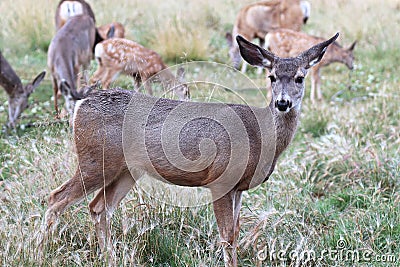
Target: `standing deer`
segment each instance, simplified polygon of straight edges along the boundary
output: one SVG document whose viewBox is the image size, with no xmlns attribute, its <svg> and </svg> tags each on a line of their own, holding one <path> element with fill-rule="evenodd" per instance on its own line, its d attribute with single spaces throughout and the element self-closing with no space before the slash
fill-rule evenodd
<svg viewBox="0 0 400 267">
<path fill-rule="evenodd" d="M 90 5 L 86 1 L 82 0 L 61 0 L 58 5 L 56 11 L 55 19 L 56 25 L 56 32 L 67 22 L 67 20 L 75 16 L 82 15 L 86 15 L 92 18 L 94 23 L 96 23 L 95 15 Z M 95 28 L 95 41 L 93 45 L 93 54 L 94 52 L 95 44 L 99 43 L 105 39 L 111 38 L 115 36 L 118 37 L 123 37 L 125 32 L 123 25 L 118 22 L 114 23 L 103 25 L 98 28 Z M 117 29 L 114 28 L 117 27 Z"/>
<path fill-rule="evenodd" d="M 226 37 L 230 48 L 229 53 L 234 67 L 238 70 L 242 60 L 239 53 L 239 48 L 237 43 L 234 38 L 238 35 L 244 36 L 247 40 L 253 40 L 254 38 L 258 38 L 261 46 L 263 47 L 265 35 L 270 31 L 280 28 L 287 28 L 299 31 L 308 18 L 309 14 L 309 3 L 305 1 L 295 0 L 273 0 L 269 1 L 263 1 L 254 3 L 246 6 L 241 9 L 238 14 L 231 34 L 227 32 Z M 242 66 L 242 72 L 246 71 L 246 66 L 245 62 Z"/>
<path fill-rule="evenodd" d="M 75 100 L 82 98 L 84 96 L 76 90 L 79 79 L 79 75 L 81 68 L 86 76 L 86 70 L 90 67 L 90 62 L 93 57 L 92 48 L 95 42 L 95 27 L 92 17 L 85 15 L 79 15 L 71 18 L 65 24 L 56 34 L 50 44 L 48 51 L 48 67 L 51 72 L 53 85 L 54 97 L 54 104 L 57 115 L 58 113 L 58 91 L 60 90 L 64 97 L 67 111 L 72 115 Z"/>
<path fill-rule="evenodd" d="M 121 73 L 132 76 L 135 82 L 135 89 L 138 90 L 142 82 L 149 94 L 152 95 L 152 89 L 150 84 L 147 80 L 154 75 L 157 75 L 157 79 L 166 84 L 165 89 L 173 88 L 180 100 L 188 100 L 190 96 L 189 91 L 186 85 L 174 86 L 176 84 L 182 83 L 184 74 L 183 68 L 178 70 L 177 77 L 170 71 L 162 60 L 159 54 L 133 41 L 120 38 L 112 38 L 99 43 L 95 48 L 95 57 L 98 63 L 98 68 L 91 79 L 92 84 L 100 80 L 104 89 L 108 88 L 111 82 Z"/>
<path fill-rule="evenodd" d="M 160 177 L 172 184 L 195 187 L 203 186 L 209 188 L 213 197 L 213 207 L 224 251 L 225 266 L 237 266 L 236 248 L 239 231 L 239 216 L 242 192 L 254 187 L 266 181 L 273 171 L 278 158 L 291 142 L 297 128 L 305 88 L 304 79 L 309 69 L 321 60 L 327 48 L 338 37 L 338 33 L 330 39 L 314 46 L 293 58 L 281 58 L 239 36 L 236 38 L 243 58 L 250 64 L 269 69 L 273 91 L 273 96 L 268 108 L 253 108 L 245 105 L 235 104 L 186 102 L 168 99 L 158 99 L 132 91 L 119 89 L 101 90 L 91 94 L 76 106 L 73 123 L 75 144 L 78 161 L 78 167 L 73 177 L 58 188 L 51 192 L 45 218 L 46 227 L 55 226 L 58 217 L 66 208 L 83 199 L 85 195 L 100 189 L 89 205 L 101 249 L 111 250 L 111 238 L 110 221 L 114 210 L 144 172 L 153 177 Z M 187 169 L 181 169 L 170 163 L 163 150 L 164 144 L 178 140 L 173 128 L 168 131 L 162 131 L 166 117 L 176 122 L 184 121 L 191 114 L 197 114 L 201 110 L 212 117 L 199 116 L 186 124 L 179 132 L 179 149 L 188 165 Z M 214 115 L 221 119 L 233 113 L 239 117 L 244 128 L 244 135 L 238 140 L 231 140 L 235 133 L 231 136 L 212 119 Z M 199 147 L 203 139 L 211 140 L 216 148 L 213 157 L 207 159 L 209 164 L 197 170 L 198 159 L 203 157 Z M 244 144 L 248 144 L 248 156 L 230 154 L 231 146 L 238 146 L 239 150 Z M 274 131 L 274 138 L 266 142 L 260 131 L 261 128 Z M 271 118 L 270 125 L 259 124 L 256 114 L 262 114 Z M 123 136 L 124 119 L 139 127 L 132 127 L 132 131 L 125 131 Z M 239 158 L 227 176 L 223 175 L 234 157 Z M 236 130 L 238 126 L 229 120 L 225 126 Z M 129 103 L 134 100 L 136 105 L 128 113 Z M 181 106 L 187 112 L 170 112 Z M 144 141 L 129 142 L 138 138 Z M 142 153 L 147 153 L 151 163 Z M 267 154 L 268 162 L 261 154 Z M 151 110 L 150 115 L 142 110 Z M 124 149 L 129 150 L 129 154 L 124 154 Z M 136 133 L 143 133 L 140 138 Z"/>
<path fill-rule="evenodd" d="M 265 48 L 266 48 L 273 53 L 281 57 L 291 57 L 296 55 L 305 49 L 322 41 L 323 38 L 312 36 L 302 32 L 298 32 L 287 29 L 280 29 L 266 34 L 265 41 L 266 39 Z M 317 92 L 317 99 L 322 100 L 320 69 L 332 63 L 337 62 L 345 64 L 351 71 L 353 68 L 354 55 L 353 51 L 356 44 L 356 41 L 351 44 L 349 48 L 342 48 L 336 41 L 328 48 L 324 57 L 318 65 L 311 69 L 311 87 L 310 98 L 312 103 L 315 103 L 315 92 Z"/>
<path fill-rule="evenodd" d="M 9 96 L 8 100 L 9 108 L 9 120 L 7 125 L 12 128 L 14 128 L 17 120 L 21 113 L 27 108 L 28 104 L 28 99 L 30 95 L 41 82 L 43 79 L 46 73 L 45 71 L 41 72 L 30 84 L 23 85 L 20 79 L 11 66 L 0 51 L 0 84 L 5 90 Z"/>
</svg>

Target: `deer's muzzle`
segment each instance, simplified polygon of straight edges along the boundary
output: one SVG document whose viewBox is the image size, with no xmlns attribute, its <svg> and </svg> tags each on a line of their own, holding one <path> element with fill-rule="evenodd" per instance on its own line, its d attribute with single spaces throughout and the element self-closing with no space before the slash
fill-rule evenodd
<svg viewBox="0 0 400 267">
<path fill-rule="evenodd" d="M 275 103 L 275 106 L 279 111 L 284 112 L 288 111 L 292 106 L 292 105 L 291 101 L 283 99 L 279 100 L 278 99 Z"/>
</svg>

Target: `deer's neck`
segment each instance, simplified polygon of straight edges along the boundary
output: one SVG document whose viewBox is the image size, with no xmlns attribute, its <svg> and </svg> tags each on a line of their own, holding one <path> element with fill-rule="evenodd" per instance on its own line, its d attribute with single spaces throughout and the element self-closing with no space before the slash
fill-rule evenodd
<svg viewBox="0 0 400 267">
<path fill-rule="evenodd" d="M 288 146 L 292 140 L 297 129 L 299 119 L 300 115 L 300 107 L 296 108 L 292 108 L 288 113 L 282 113 L 278 112 L 274 106 L 272 101 L 269 107 L 273 116 L 275 125 L 276 141 L 276 146 L 274 159 L 272 167 L 270 172 L 271 174 L 273 170 L 278 158 L 282 153 Z"/>
<path fill-rule="evenodd" d="M 346 59 L 344 55 L 343 54 L 342 50 L 339 46 L 331 45 L 333 46 L 329 47 L 327 53 L 326 52 L 321 62 L 321 64 L 325 66 L 330 64 L 333 63 L 337 62 L 341 63 L 346 64 Z"/>
<path fill-rule="evenodd" d="M 164 88 L 168 90 L 175 86 L 177 82 L 175 75 L 167 68 L 164 68 L 163 70 L 159 72 L 158 76 L 164 87 Z"/>
<path fill-rule="evenodd" d="M 8 63 L 7 61 L 3 60 L 0 57 L 0 84 L 11 98 L 15 96 L 15 95 L 22 94 L 23 92 L 23 87 L 20 79 Z"/>
<path fill-rule="evenodd" d="M 170 89 L 174 84 L 176 80 L 176 78 L 172 72 L 167 68 L 164 68 L 158 75 L 161 82 L 162 82 L 166 89 Z"/>
<path fill-rule="evenodd" d="M 10 80 L 0 76 L 0 86 L 2 86 L 3 87 L 10 98 L 13 98 L 19 95 L 23 94 L 23 88 L 22 83 L 14 83 L 14 82 Z"/>
</svg>

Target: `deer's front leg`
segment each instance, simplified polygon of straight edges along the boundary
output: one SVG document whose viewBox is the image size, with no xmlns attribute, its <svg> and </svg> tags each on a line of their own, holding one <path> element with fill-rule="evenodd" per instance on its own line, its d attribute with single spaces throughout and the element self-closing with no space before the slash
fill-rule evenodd
<svg viewBox="0 0 400 267">
<path fill-rule="evenodd" d="M 226 267 L 237 267 L 237 240 L 239 233 L 239 218 L 241 203 L 241 198 L 242 192 L 240 191 L 233 190 L 221 198 L 213 202 L 213 207 L 219 231 L 224 254 L 224 261 Z"/>
</svg>

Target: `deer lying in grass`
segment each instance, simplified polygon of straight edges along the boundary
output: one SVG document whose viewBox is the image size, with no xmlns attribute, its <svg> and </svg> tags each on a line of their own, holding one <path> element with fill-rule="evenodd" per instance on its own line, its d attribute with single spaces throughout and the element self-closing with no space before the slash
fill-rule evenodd
<svg viewBox="0 0 400 267">
<path fill-rule="evenodd" d="M 111 215 L 144 171 L 154 177 L 160 177 L 173 184 L 194 187 L 202 186 L 210 188 L 213 198 L 213 207 L 224 250 L 225 266 L 237 266 L 236 248 L 239 231 L 239 216 L 242 192 L 265 182 L 273 171 L 278 158 L 290 143 L 294 135 L 299 121 L 301 105 L 305 90 L 304 79 L 309 69 L 321 60 L 327 48 L 339 36 L 337 34 L 330 39 L 314 46 L 293 58 L 281 58 L 239 36 L 237 38 L 242 57 L 251 65 L 268 68 L 274 94 L 268 108 L 253 108 L 245 105 L 235 104 L 186 102 L 168 99 L 158 99 L 132 91 L 119 89 L 101 90 L 91 94 L 76 106 L 73 123 L 75 144 L 78 161 L 78 167 L 73 177 L 58 188 L 51 192 L 45 218 L 46 227 L 54 226 L 58 217 L 66 208 L 83 199 L 85 195 L 101 189 L 89 205 L 100 246 L 103 250 L 112 250 L 110 224 Z M 244 129 L 244 136 L 239 140 L 231 140 L 212 118 L 199 116 L 179 131 L 179 149 L 186 159 L 190 159 L 189 165 L 204 155 L 199 155 L 199 144 L 205 139 L 210 139 L 217 148 L 208 165 L 203 170 L 191 172 L 185 169 L 180 169 L 171 163 L 164 153 L 162 138 L 167 142 L 177 139 L 175 129 L 165 132 L 161 131 L 166 117 L 173 117 L 170 121 L 183 122 L 190 111 L 196 114 L 200 111 L 223 118 L 233 113 L 239 116 Z M 132 145 L 128 138 L 130 157 L 135 160 L 133 166 L 124 155 L 123 137 L 125 145 L 128 137 L 123 135 L 123 126 L 127 118 L 141 126 L 131 129 L 138 132 L 129 132 L 134 141 L 139 136 L 135 133 L 144 133 L 142 147 Z M 236 163 L 227 179 L 221 178 L 230 161 L 238 156 L 238 164 L 244 168 L 236 168 Z M 133 106 L 138 110 L 151 110 L 151 114 L 131 112 L 136 116 L 129 116 L 127 112 L 129 104 L 133 99 L 140 107 Z M 231 145 L 238 145 L 240 152 L 243 145 L 248 144 L 248 156 L 230 154 Z M 259 129 L 268 129 L 273 132 L 274 139 L 266 142 Z M 269 125 L 260 124 L 255 114 L 261 114 L 271 119 Z M 228 120 L 225 127 L 237 129 L 237 125 Z M 169 112 L 178 106 L 189 112 Z M 144 158 L 142 148 L 152 162 Z M 189 170 L 197 169 L 197 166 L 188 166 Z M 265 152 L 269 161 L 261 156 Z"/>
<path fill-rule="evenodd" d="M 96 22 L 94 13 L 92 9 L 88 3 L 86 1 L 82 0 L 61 0 L 58 5 L 56 11 L 55 19 L 56 29 L 57 31 L 66 23 L 68 19 L 74 16 L 86 14 L 92 18 L 94 23 Z"/>
<path fill-rule="evenodd" d="M 89 68 L 90 62 L 93 57 L 92 49 L 95 43 L 95 27 L 92 17 L 85 15 L 79 15 L 70 18 L 62 28 L 55 35 L 50 44 L 48 51 L 48 67 L 51 72 L 52 76 L 54 96 L 54 104 L 57 115 L 58 113 L 58 91 L 60 90 L 65 100 L 65 105 L 68 112 L 72 115 L 75 100 L 84 97 L 77 90 L 78 81 L 80 80 L 79 75 L 81 68 L 85 75 L 85 71 Z M 86 81 L 89 79 L 86 76 Z"/>
<path fill-rule="evenodd" d="M 162 60 L 159 54 L 133 41 L 121 38 L 113 38 L 99 43 L 95 48 L 95 57 L 98 63 L 98 68 L 91 79 L 92 84 L 100 80 L 104 89 L 109 88 L 110 84 L 115 80 L 120 73 L 133 76 L 135 84 L 135 89 L 138 90 L 142 82 L 150 95 L 152 95 L 152 91 L 151 84 L 147 80 L 154 75 L 157 75 L 157 79 L 166 85 L 165 88 L 169 89 L 173 88 L 180 100 L 186 100 L 190 97 L 188 89 L 186 85 L 174 86 L 176 84 L 182 83 L 184 74 L 183 68 L 178 71 L 177 77 L 169 70 Z"/>
<path fill-rule="evenodd" d="M 241 9 L 238 14 L 231 34 L 227 33 L 226 37 L 230 48 L 229 52 L 233 65 L 238 70 L 241 62 L 238 45 L 234 38 L 235 36 L 240 35 L 244 37 L 248 40 L 252 40 L 255 38 L 259 38 L 260 46 L 264 47 L 264 40 L 265 36 L 269 31 L 280 28 L 287 28 L 299 31 L 308 18 L 309 14 L 309 4 L 300 3 L 306 1 L 295 0 L 273 0 L 269 1 L 263 1 L 254 3 L 246 6 Z M 247 64 L 243 63 L 242 68 L 242 72 L 245 72 Z"/>
<path fill-rule="evenodd" d="M 280 30 L 273 31 L 267 34 L 265 40 L 266 40 L 265 47 L 266 48 L 273 53 L 281 57 L 291 57 L 296 55 L 305 49 L 322 41 L 323 38 L 312 36 L 302 32 L 298 32 L 287 29 L 278 29 Z M 335 62 L 344 63 L 351 71 L 353 67 L 354 56 L 353 51 L 356 44 L 356 40 L 349 48 L 343 48 L 335 41 L 327 50 L 324 57 L 319 64 L 314 67 L 310 72 L 311 76 L 311 88 L 310 97 L 313 104 L 315 101 L 315 92 L 317 92 L 317 99 L 322 100 L 320 69 L 323 67 Z"/>
<path fill-rule="evenodd" d="M 5 90 L 8 95 L 9 114 L 9 120 L 7 124 L 8 127 L 14 128 L 17 120 L 21 113 L 27 108 L 28 104 L 28 99 L 30 95 L 41 82 L 43 79 L 46 73 L 45 71 L 41 72 L 32 82 L 25 85 L 23 85 L 20 79 L 11 66 L 0 51 L 0 84 Z"/>
</svg>

